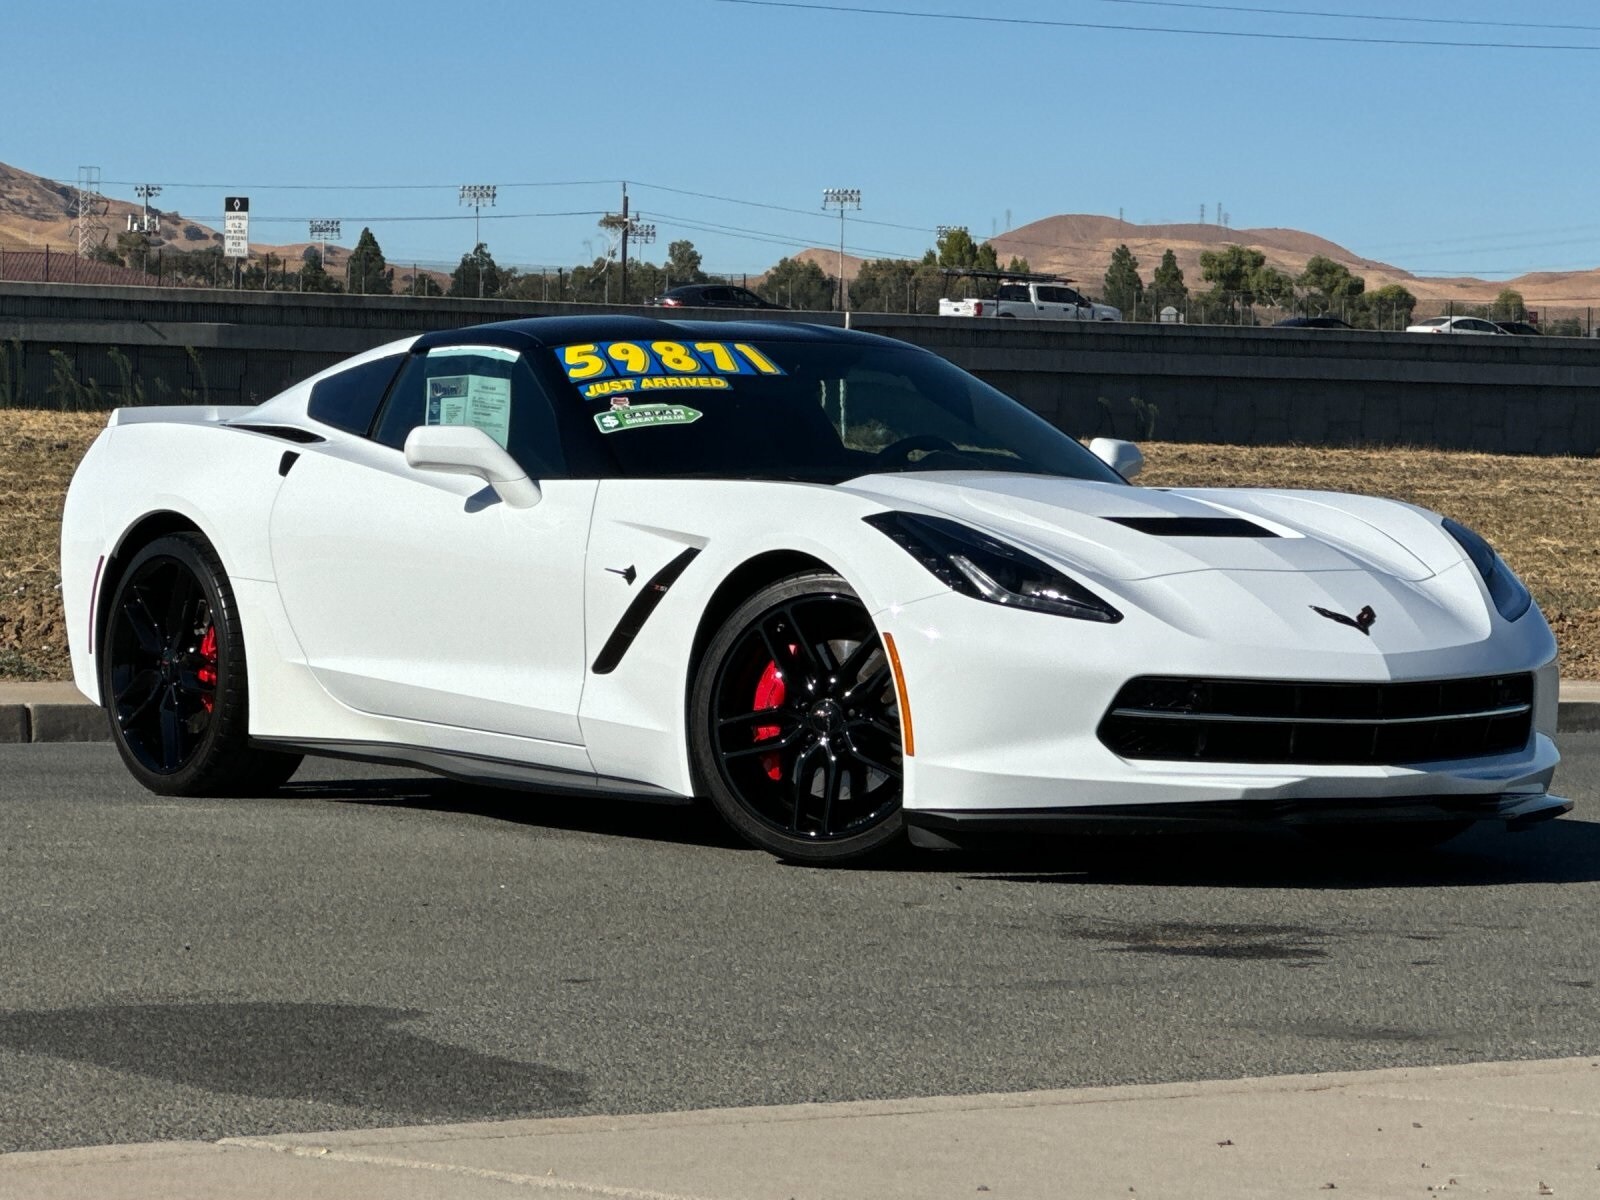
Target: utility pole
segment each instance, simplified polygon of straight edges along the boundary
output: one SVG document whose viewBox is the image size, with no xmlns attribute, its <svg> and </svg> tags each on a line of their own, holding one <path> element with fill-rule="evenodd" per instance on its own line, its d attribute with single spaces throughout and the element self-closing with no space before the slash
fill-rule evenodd
<svg viewBox="0 0 1600 1200">
<path fill-rule="evenodd" d="M 859 210 L 861 206 L 861 190 L 857 188 L 844 189 L 840 188 L 828 188 L 823 191 L 823 211 L 833 207 L 838 207 L 841 222 L 838 283 L 840 298 L 840 310 L 849 313 L 849 295 L 844 276 L 845 236 L 845 218 L 847 209 L 852 208 Z"/>
<path fill-rule="evenodd" d="M 478 250 L 481 245 L 480 219 L 481 207 L 485 205 L 495 206 L 497 185 L 462 185 L 459 190 L 459 205 L 471 205 L 474 209 L 475 220 L 474 231 L 475 237 L 473 255 L 477 262 L 478 271 L 479 299 L 484 297 L 484 261 Z"/>
<path fill-rule="evenodd" d="M 599 222 L 600 227 L 619 237 L 621 270 L 620 281 L 620 303 L 625 304 L 629 303 L 628 280 L 628 253 L 630 241 L 641 244 L 654 243 L 656 230 L 654 225 L 640 224 L 630 212 L 630 201 L 624 180 L 622 184 L 621 212 L 607 212 Z M 609 299 L 609 280 L 607 294 Z"/>
</svg>

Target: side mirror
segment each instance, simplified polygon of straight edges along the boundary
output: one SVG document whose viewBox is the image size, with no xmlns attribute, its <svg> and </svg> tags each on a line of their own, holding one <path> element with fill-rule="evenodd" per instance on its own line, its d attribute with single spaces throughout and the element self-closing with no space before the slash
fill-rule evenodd
<svg viewBox="0 0 1600 1200">
<path fill-rule="evenodd" d="M 1129 481 L 1140 473 L 1144 464 L 1144 457 L 1138 447 L 1131 442 L 1108 438 L 1094 438 L 1089 445 L 1089 451 Z"/>
<path fill-rule="evenodd" d="M 514 508 L 531 508 L 543 498 L 539 486 L 513 458 L 484 431 L 472 426 L 445 425 L 415 427 L 407 437 L 404 450 L 407 464 L 415 469 L 479 477 L 490 485 L 504 502 Z"/>
</svg>

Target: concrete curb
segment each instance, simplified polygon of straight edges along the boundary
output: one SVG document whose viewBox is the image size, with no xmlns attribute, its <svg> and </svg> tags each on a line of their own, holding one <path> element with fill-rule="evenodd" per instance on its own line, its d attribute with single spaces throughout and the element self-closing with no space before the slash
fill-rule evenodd
<svg viewBox="0 0 1600 1200">
<path fill-rule="evenodd" d="M 367 1200 L 434 1197 L 475 1200 L 538 1196 L 608 1200 L 776 1200 L 795 1196 L 856 1200 L 925 1200 L 929 1197 L 1181 1197 L 1185 1200 L 1311 1200 L 1330 1191 L 1352 1200 L 1458 1195 L 1513 1200 L 1536 1196 L 1593 1197 L 1600 1121 L 1600 1059 L 1578 1058 L 1229 1080 L 629 1115 L 605 1115 L 430 1126 L 230 1137 L 216 1140 L 103 1146 L 0 1155 L 0 1195 L 46 1200 L 218 1200 Z"/>
<path fill-rule="evenodd" d="M 81 697 L 70 684 L 52 683 L 37 684 L 0 682 L 0 744 L 109 741 L 109 732 L 104 711 Z M 1558 732 L 1565 733 L 1600 732 L 1600 683 L 1585 681 L 1562 682 L 1558 716 Z"/>
</svg>

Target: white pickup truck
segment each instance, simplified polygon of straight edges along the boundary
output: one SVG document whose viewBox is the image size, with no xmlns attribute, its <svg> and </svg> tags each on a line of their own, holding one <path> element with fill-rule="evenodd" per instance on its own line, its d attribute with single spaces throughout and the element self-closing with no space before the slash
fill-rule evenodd
<svg viewBox="0 0 1600 1200">
<path fill-rule="evenodd" d="M 1109 305 L 1094 303 L 1064 283 L 1012 282 L 1000 282 L 994 299 L 940 300 L 940 316 L 986 317 L 991 316 L 1050 320 L 1117 321 L 1123 319 L 1120 309 Z"/>
</svg>

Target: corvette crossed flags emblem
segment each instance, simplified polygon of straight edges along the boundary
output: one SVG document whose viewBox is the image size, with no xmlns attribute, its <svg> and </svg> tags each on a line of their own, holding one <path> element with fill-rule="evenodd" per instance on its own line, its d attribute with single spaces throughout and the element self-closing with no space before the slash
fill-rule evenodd
<svg viewBox="0 0 1600 1200">
<path fill-rule="evenodd" d="M 1318 614 L 1337 623 L 1349 626 L 1370 637 L 1370 629 L 1376 620 L 1376 615 L 1371 606 L 1365 606 L 1353 617 L 1312 604 L 1311 609 Z"/>
</svg>

